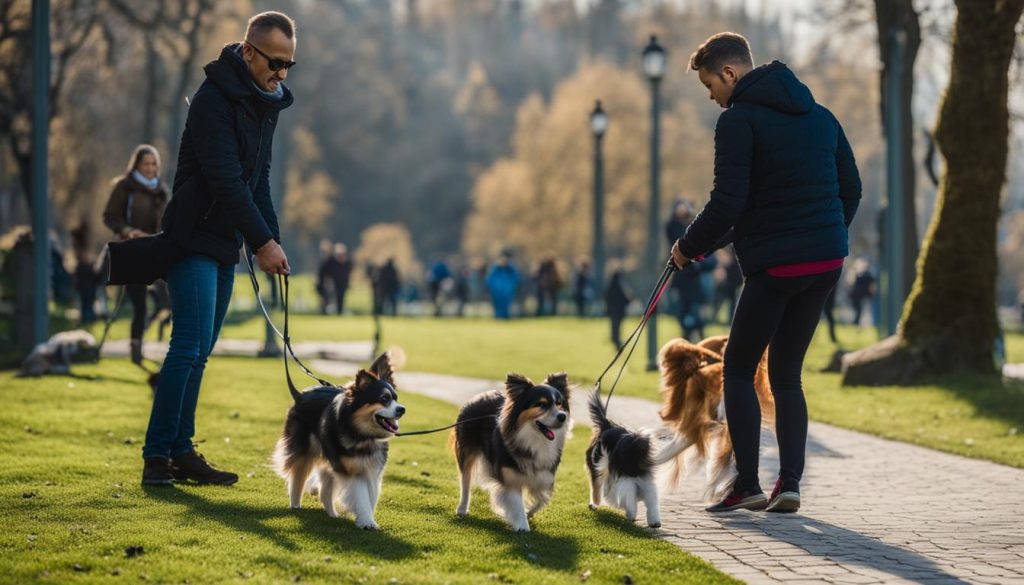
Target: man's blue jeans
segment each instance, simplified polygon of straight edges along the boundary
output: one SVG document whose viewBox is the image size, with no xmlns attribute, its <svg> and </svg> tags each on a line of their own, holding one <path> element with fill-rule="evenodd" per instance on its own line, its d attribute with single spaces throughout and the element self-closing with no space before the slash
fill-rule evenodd
<svg viewBox="0 0 1024 585">
<path fill-rule="evenodd" d="M 195 431 L 195 412 L 206 362 L 219 334 L 231 296 L 234 278 L 234 266 L 221 266 L 212 258 L 201 255 L 192 255 L 183 259 L 170 269 L 166 277 L 170 296 L 173 323 L 168 352 L 160 372 L 143 450 L 143 459 L 176 457 L 192 450 L 192 441 Z"/>
</svg>

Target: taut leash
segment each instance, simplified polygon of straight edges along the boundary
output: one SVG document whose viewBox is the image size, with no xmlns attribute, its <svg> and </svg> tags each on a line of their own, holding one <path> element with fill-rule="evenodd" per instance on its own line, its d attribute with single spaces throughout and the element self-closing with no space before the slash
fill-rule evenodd
<svg viewBox="0 0 1024 585">
<path fill-rule="evenodd" d="M 290 309 L 289 291 L 290 287 L 288 275 L 278 275 L 284 310 L 284 320 L 283 333 L 279 332 L 274 325 L 261 300 L 258 301 L 265 318 L 284 343 L 286 350 L 283 355 L 286 378 L 289 387 L 289 391 L 295 401 L 299 401 L 301 394 L 297 389 L 290 375 L 289 356 L 300 366 L 306 374 L 320 382 L 322 386 L 334 387 L 338 386 L 321 379 L 314 374 L 301 362 L 292 349 L 290 335 L 289 321 Z M 396 437 L 422 435 L 440 432 L 453 428 L 461 424 L 495 417 L 497 415 L 487 415 L 463 420 L 443 427 L 418 431 L 394 433 Z M 258 300 L 259 297 L 258 283 L 250 266 L 250 273 Z"/>
<path fill-rule="evenodd" d="M 689 262 L 679 269 L 670 258 L 650 295 L 644 310 L 644 315 L 638 325 L 618 349 L 611 361 L 595 382 L 594 389 L 599 398 L 603 378 L 619 359 L 628 345 L 630 347 L 610 388 L 604 406 L 606 412 L 613 393 L 641 337 L 641 333 L 655 313 L 658 304 L 668 286 L 675 271 L 684 268 L 694 261 Z"/>
</svg>

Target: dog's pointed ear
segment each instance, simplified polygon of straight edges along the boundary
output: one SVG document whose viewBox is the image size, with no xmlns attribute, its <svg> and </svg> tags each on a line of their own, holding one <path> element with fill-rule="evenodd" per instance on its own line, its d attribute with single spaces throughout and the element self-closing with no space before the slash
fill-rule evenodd
<svg viewBox="0 0 1024 585">
<path fill-rule="evenodd" d="M 350 394 L 354 394 L 365 390 L 373 381 L 377 379 L 373 374 L 364 369 L 360 369 L 356 375 L 354 382 L 348 389 Z"/>
<path fill-rule="evenodd" d="M 506 394 L 513 401 L 517 399 L 534 385 L 530 379 L 518 373 L 508 372 L 506 380 Z"/>
<path fill-rule="evenodd" d="M 560 391 L 567 402 L 570 400 L 570 387 L 567 374 L 563 372 L 559 373 L 552 373 L 547 376 L 545 383 L 555 388 Z"/>
<path fill-rule="evenodd" d="M 372 363 L 369 369 L 377 378 L 386 382 L 393 387 L 395 386 L 394 377 L 394 371 L 391 362 L 390 352 L 384 352 Z"/>
</svg>

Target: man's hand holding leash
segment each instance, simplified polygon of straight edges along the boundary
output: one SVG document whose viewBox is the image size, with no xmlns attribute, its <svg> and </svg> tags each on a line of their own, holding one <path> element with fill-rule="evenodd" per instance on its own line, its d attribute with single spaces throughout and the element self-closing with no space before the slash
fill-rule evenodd
<svg viewBox="0 0 1024 585">
<path fill-rule="evenodd" d="M 692 260 L 684 256 L 680 250 L 678 240 L 673 245 L 671 251 L 671 260 L 677 270 L 680 270 L 692 262 Z"/>
<path fill-rule="evenodd" d="M 256 251 L 256 256 L 257 262 L 261 270 L 269 274 L 286 275 L 290 275 L 290 268 L 287 258 L 283 249 L 275 240 L 271 239 Z"/>
</svg>

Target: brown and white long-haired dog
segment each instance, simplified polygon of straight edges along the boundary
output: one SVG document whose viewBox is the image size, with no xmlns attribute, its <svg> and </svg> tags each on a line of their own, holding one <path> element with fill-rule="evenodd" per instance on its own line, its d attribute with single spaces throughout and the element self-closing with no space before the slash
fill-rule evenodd
<svg viewBox="0 0 1024 585">
<path fill-rule="evenodd" d="M 723 356 L 728 337 L 724 336 L 706 338 L 696 345 L 682 339 L 671 340 L 660 349 L 659 358 L 663 402 L 660 416 L 684 448 L 682 452 L 671 462 L 667 476 L 669 487 L 677 486 L 685 473 L 703 468 L 706 474 L 704 497 L 709 501 L 719 500 L 727 494 L 736 476 L 735 462 L 725 414 L 723 380 Z M 760 406 L 763 425 L 774 429 L 775 407 L 769 384 L 766 350 L 755 373 L 754 385 Z"/>
</svg>

